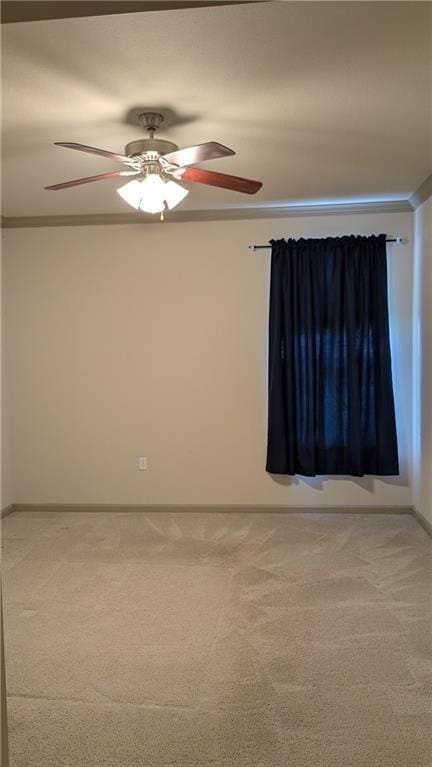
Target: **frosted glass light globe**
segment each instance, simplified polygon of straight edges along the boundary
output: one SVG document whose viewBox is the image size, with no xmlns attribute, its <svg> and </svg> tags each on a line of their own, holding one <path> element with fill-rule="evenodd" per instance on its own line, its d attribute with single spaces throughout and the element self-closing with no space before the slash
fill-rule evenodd
<svg viewBox="0 0 432 767">
<path fill-rule="evenodd" d="M 117 189 L 118 194 L 130 205 L 137 210 L 141 209 L 143 211 L 151 213 L 157 213 L 162 212 L 165 208 L 165 202 L 169 209 L 173 209 L 178 204 L 186 197 L 189 191 L 177 183 L 171 180 L 166 182 L 157 174 L 149 174 L 142 181 L 134 180 Z"/>
</svg>

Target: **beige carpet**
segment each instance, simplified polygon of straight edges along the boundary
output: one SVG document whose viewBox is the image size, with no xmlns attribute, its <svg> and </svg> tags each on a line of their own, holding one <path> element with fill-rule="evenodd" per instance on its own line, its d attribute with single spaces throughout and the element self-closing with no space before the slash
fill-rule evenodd
<svg viewBox="0 0 432 767">
<path fill-rule="evenodd" d="M 432 767 L 431 670 L 431 540 L 410 516 L 318 514 L 100 513 L 58 513 L 16 513 L 3 520 L 3 555 L 6 657 L 9 704 L 11 767 L 370 767 Z"/>
</svg>

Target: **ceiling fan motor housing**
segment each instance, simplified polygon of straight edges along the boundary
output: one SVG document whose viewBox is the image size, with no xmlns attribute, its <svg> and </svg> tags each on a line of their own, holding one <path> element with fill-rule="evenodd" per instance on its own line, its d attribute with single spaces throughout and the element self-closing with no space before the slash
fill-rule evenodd
<svg viewBox="0 0 432 767">
<path fill-rule="evenodd" d="M 129 157 L 141 156 L 149 152 L 155 153 L 159 156 L 178 150 L 178 146 L 173 143 L 172 142 L 160 139 L 149 139 L 141 139 L 134 141 L 128 143 L 125 148 L 125 154 Z"/>
</svg>

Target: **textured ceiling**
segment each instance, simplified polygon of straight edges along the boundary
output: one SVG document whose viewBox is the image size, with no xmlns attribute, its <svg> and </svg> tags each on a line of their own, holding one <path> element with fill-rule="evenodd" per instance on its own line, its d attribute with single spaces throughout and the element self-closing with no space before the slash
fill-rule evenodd
<svg viewBox="0 0 432 767">
<path fill-rule="evenodd" d="M 206 163 L 209 169 L 260 179 L 265 185 L 255 197 L 195 185 L 180 207 L 191 210 L 282 203 L 371 199 L 399 199 L 409 197 L 431 171 L 431 4 L 426 2 L 284 2 L 153 12 L 3 25 L 3 143 L 3 216 L 25 216 L 130 212 L 114 190 L 120 182 L 112 180 L 53 193 L 42 190 L 44 185 L 106 171 L 116 167 L 110 161 L 51 145 L 53 141 L 75 141 L 117 151 L 142 134 L 132 119 L 137 107 L 167 107 L 169 124 L 160 135 L 182 146 L 215 140 L 234 148 L 236 156 Z"/>
</svg>

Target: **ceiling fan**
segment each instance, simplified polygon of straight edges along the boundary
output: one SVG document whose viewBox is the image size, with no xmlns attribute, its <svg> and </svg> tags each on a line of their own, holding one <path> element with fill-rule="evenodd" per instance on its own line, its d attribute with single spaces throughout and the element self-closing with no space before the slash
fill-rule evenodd
<svg viewBox="0 0 432 767">
<path fill-rule="evenodd" d="M 55 142 L 56 145 L 98 155 L 126 165 L 128 170 L 118 170 L 47 186 L 45 190 L 58 190 L 119 176 L 135 176 L 136 178 L 116 190 L 120 196 L 135 209 L 151 213 L 162 213 L 166 208 L 171 209 L 184 199 L 189 191 L 180 185 L 177 181 L 198 183 L 250 194 L 256 193 L 262 186 L 261 182 L 198 168 L 190 167 L 203 161 L 234 155 L 234 151 L 217 142 L 208 142 L 195 146 L 179 149 L 177 145 L 169 141 L 154 138 L 154 134 L 164 120 L 163 115 L 155 112 L 144 112 L 140 117 L 141 124 L 149 131 L 149 137 L 129 142 L 125 148 L 125 155 L 72 142 Z"/>
</svg>

